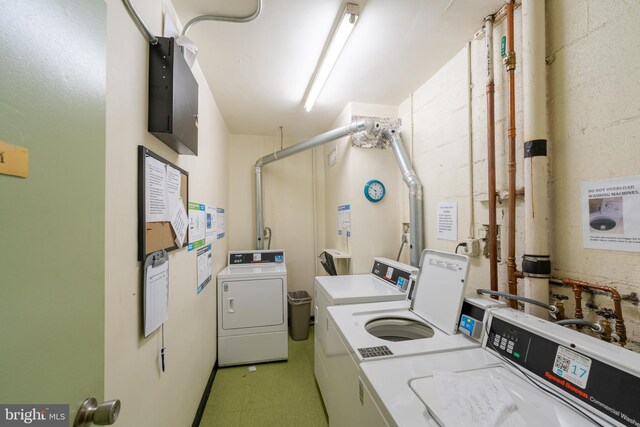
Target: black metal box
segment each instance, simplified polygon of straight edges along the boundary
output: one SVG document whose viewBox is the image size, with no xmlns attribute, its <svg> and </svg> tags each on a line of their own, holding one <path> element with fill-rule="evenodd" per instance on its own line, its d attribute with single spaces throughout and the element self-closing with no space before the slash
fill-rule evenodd
<svg viewBox="0 0 640 427">
<path fill-rule="evenodd" d="M 198 85 L 184 57 L 180 48 L 175 42 L 174 38 L 167 38 L 159 37 L 157 45 L 150 45 L 149 58 L 149 93 L 148 116 L 148 131 L 178 153 L 183 154 L 198 155 Z"/>
</svg>

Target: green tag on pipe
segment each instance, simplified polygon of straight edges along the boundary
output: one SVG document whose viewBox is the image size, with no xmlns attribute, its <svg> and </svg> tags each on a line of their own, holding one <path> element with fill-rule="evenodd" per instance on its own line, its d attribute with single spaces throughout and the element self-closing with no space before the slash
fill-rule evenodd
<svg viewBox="0 0 640 427">
<path fill-rule="evenodd" d="M 501 40 L 501 55 L 503 58 L 506 57 L 506 36 L 503 36 Z"/>
</svg>

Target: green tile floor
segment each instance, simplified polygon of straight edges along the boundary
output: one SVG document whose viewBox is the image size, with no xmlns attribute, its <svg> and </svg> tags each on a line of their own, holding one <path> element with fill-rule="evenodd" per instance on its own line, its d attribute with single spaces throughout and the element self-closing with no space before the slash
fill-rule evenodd
<svg viewBox="0 0 640 427">
<path fill-rule="evenodd" d="M 217 372 L 213 385 L 200 425 L 202 427 L 248 426 L 311 426 L 328 426 L 327 416 L 315 381 L 313 365 L 313 328 L 310 328 L 309 339 L 302 341 L 293 341 L 289 336 L 289 361 L 257 364 L 255 372 L 248 372 L 248 366 L 221 368 Z"/>
</svg>

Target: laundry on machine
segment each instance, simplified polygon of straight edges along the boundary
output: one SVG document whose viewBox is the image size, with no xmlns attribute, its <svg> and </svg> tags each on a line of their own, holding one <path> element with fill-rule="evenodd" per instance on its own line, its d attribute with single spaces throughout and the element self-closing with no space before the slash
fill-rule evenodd
<svg viewBox="0 0 640 427">
<path fill-rule="evenodd" d="M 503 302 L 482 298 L 464 299 L 468 270 L 467 256 L 424 250 L 421 259 L 421 266 L 410 305 L 404 302 L 391 302 L 329 307 L 329 330 L 324 358 L 327 362 L 328 377 L 326 391 L 323 395 L 331 426 L 368 425 L 370 414 L 377 413 L 374 409 L 363 404 L 362 390 L 359 378 L 359 366 L 371 361 L 392 358 L 403 358 L 411 355 L 449 352 L 480 346 L 483 322 L 487 319 L 489 310 L 506 306 Z"/>
<path fill-rule="evenodd" d="M 640 355 L 573 330 L 512 309 L 504 308 L 490 312 L 482 347 L 449 353 L 413 356 L 401 359 L 390 359 L 361 364 L 361 373 L 363 404 L 371 409 L 367 422 L 352 425 L 383 426 L 479 426 L 484 425 L 564 427 L 587 426 L 640 426 Z"/>
<path fill-rule="evenodd" d="M 224 366 L 280 360 L 288 359 L 287 290 L 287 271 L 285 261 L 285 254 L 283 250 L 252 250 L 250 251 L 230 251 L 228 258 L 228 266 L 219 273 L 217 279 L 218 313 L 218 365 Z"/>
<path fill-rule="evenodd" d="M 315 312 L 314 319 L 315 329 L 314 352 L 314 366 L 315 376 L 322 395 L 325 396 L 328 376 L 326 354 L 332 352 L 327 347 L 327 343 L 332 341 L 330 334 L 327 307 L 339 305 L 361 304 L 371 302 L 398 301 L 408 308 L 407 293 L 412 292 L 415 276 L 419 268 L 381 257 L 375 257 L 369 274 L 332 276 L 316 276 L 314 290 Z"/>
</svg>

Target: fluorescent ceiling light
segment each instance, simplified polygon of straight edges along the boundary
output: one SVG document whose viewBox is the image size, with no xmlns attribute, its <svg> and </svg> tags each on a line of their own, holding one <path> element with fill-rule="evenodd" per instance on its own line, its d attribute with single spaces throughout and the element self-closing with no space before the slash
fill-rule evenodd
<svg viewBox="0 0 640 427">
<path fill-rule="evenodd" d="M 331 40 L 329 45 L 320 61 L 320 64 L 315 73 L 306 97 L 304 105 L 305 110 L 309 112 L 312 108 L 339 56 L 349 37 L 354 27 L 359 16 L 359 6 L 348 2 L 343 11 L 342 16 L 338 25 L 331 36 Z"/>
</svg>

